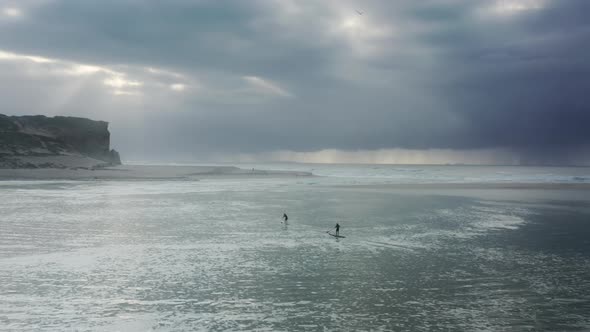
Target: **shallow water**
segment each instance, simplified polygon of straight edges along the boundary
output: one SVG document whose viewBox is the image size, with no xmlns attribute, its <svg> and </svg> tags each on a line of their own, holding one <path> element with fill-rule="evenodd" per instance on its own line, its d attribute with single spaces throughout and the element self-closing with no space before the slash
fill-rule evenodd
<svg viewBox="0 0 590 332">
<path fill-rule="evenodd" d="M 590 212 L 586 201 L 541 201 L 532 190 L 519 192 L 518 200 L 509 202 L 450 194 L 412 193 L 341 189 L 329 178 L 261 179 L 230 179 L 218 178 L 192 182 L 174 181 L 14 181 L 0 182 L 0 326 L 7 330 L 75 330 L 166 331 L 189 330 L 352 330 L 475 331 L 590 330 Z M 338 221 L 345 239 L 334 239 L 325 233 Z M 290 216 L 288 227 L 279 222 L 284 211 Z"/>
</svg>

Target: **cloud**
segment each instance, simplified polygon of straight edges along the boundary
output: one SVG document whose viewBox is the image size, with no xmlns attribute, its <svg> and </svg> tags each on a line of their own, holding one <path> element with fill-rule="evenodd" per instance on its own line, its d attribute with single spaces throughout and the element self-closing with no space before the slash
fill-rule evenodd
<svg viewBox="0 0 590 332">
<path fill-rule="evenodd" d="M 27 55 L 17 54 L 10 52 L 0 51 L 0 61 L 29 61 L 37 63 L 53 63 L 56 61 L 54 60 L 39 56 Z"/>
<path fill-rule="evenodd" d="M 244 76 L 243 79 L 258 90 L 266 94 L 275 95 L 285 97 L 292 97 L 292 94 L 280 87 L 275 83 L 269 81 L 256 76 Z"/>
<path fill-rule="evenodd" d="M 127 80 L 121 76 L 116 76 L 114 77 L 108 78 L 103 81 L 104 84 L 110 86 L 117 88 L 132 87 L 139 87 L 143 85 L 143 83 L 138 81 Z"/>
<path fill-rule="evenodd" d="M 1 12 L 4 16 L 13 17 L 13 18 L 22 16 L 22 12 L 19 8 L 15 7 L 6 7 L 1 9 Z"/>
<path fill-rule="evenodd" d="M 512 165 L 516 165 L 520 164 L 519 156 L 511 151 L 498 149 L 482 150 L 427 149 L 423 150 L 397 149 L 383 149 L 367 151 L 363 150 L 347 151 L 331 149 L 309 152 L 281 151 L 251 155 L 245 154 L 241 154 L 237 156 L 237 162 L 258 162 L 262 161 L 271 162 L 295 162 L 318 163 L 336 163 L 345 164 L 349 163 L 366 164 L 471 164 L 488 165 L 493 164 Z"/>
<path fill-rule="evenodd" d="M 94 76 L 99 74 L 105 78 L 101 82 L 106 86 L 116 88 L 113 91 L 115 95 L 131 94 L 130 91 L 120 90 L 123 88 L 135 88 L 143 86 L 143 82 L 132 80 L 127 79 L 127 73 L 116 71 L 110 68 L 93 65 L 77 63 L 63 60 L 47 58 L 41 56 L 20 54 L 3 51 L 0 50 L 0 61 L 4 61 L 13 62 L 17 64 L 25 62 L 30 62 L 33 66 L 28 71 L 38 73 L 36 74 L 55 75 L 80 76 Z M 138 94 L 136 90 L 134 94 Z"/>
<path fill-rule="evenodd" d="M 125 153 L 166 155 L 202 157 L 209 155 L 259 154 L 289 151 L 299 158 L 326 151 L 375 151 L 440 151 L 460 161 L 464 151 L 508 151 L 518 160 L 555 161 L 555 154 L 567 164 L 590 143 L 590 132 L 584 128 L 590 117 L 586 87 L 590 82 L 590 49 L 584 46 L 590 38 L 590 23 L 584 13 L 590 12 L 590 2 L 583 0 L 506 0 L 482 1 L 460 0 L 430 0 L 410 2 L 333 0 L 171 1 L 162 2 L 112 1 L 22 0 L 17 4 L 21 14 L 16 21 L 0 11 L 0 83 L 7 88 L 0 91 L 0 108 L 6 113 L 59 113 L 88 116 L 112 122 L 114 144 L 121 144 Z M 17 6 L 0 2 L 0 10 Z M 486 156 L 473 153 L 474 159 L 488 160 Z M 500 162 L 506 157 L 492 153 Z"/>
<path fill-rule="evenodd" d="M 186 89 L 186 85 L 180 83 L 170 84 L 170 89 L 174 90 L 175 91 L 184 91 Z"/>
<path fill-rule="evenodd" d="M 488 10 L 496 14 L 503 15 L 512 15 L 520 13 L 531 10 L 539 10 L 544 8 L 546 4 L 547 0 L 496 0 L 491 6 Z"/>
<path fill-rule="evenodd" d="M 171 77 L 173 78 L 180 79 L 184 78 L 184 75 L 174 72 L 162 69 L 150 67 L 146 67 L 145 69 L 150 73 L 156 75 L 164 77 Z"/>
</svg>

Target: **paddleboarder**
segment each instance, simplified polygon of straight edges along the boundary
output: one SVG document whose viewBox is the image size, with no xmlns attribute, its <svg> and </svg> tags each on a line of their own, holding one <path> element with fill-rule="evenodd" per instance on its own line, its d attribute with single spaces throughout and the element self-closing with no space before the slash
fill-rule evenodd
<svg viewBox="0 0 590 332">
<path fill-rule="evenodd" d="M 339 223 L 336 223 L 335 227 L 336 231 L 336 236 L 339 236 L 339 231 L 340 227 Z"/>
<path fill-rule="evenodd" d="M 283 214 L 283 219 L 286 224 L 288 220 L 288 215 L 287 217 L 286 213 Z"/>
</svg>

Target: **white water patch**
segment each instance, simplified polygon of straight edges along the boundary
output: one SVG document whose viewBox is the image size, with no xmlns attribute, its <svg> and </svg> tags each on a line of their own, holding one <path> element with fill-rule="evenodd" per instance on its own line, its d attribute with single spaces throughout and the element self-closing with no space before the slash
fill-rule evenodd
<svg viewBox="0 0 590 332">
<path fill-rule="evenodd" d="M 479 206 L 474 209 L 477 216 L 476 220 L 471 227 L 485 231 L 490 230 L 500 230 L 504 229 L 509 230 L 515 230 L 521 227 L 526 223 L 525 219 L 519 216 L 515 215 L 513 210 L 505 211 L 507 210 L 497 207 L 491 207 Z"/>
<path fill-rule="evenodd" d="M 429 213 L 424 213 L 414 216 L 416 222 L 400 225 L 394 229 L 394 234 L 386 238 L 373 240 L 382 244 L 389 243 L 391 247 L 398 246 L 413 250 L 437 250 L 448 246 L 449 241 L 454 241 L 458 240 L 465 241 L 484 236 L 489 236 L 492 232 L 509 231 L 516 231 L 527 223 L 526 217 L 531 213 L 521 207 L 486 206 L 480 203 L 476 205 L 462 206 L 451 208 L 436 209 Z"/>
<path fill-rule="evenodd" d="M 490 231 L 505 230 L 517 230 L 527 222 L 521 215 L 525 213 L 522 208 L 512 209 L 503 207 L 487 206 L 473 206 L 469 208 L 461 208 L 453 210 L 447 209 L 442 209 L 437 211 L 438 214 L 448 219 L 457 221 L 459 227 L 457 229 L 460 237 L 469 237 L 483 234 Z"/>
<path fill-rule="evenodd" d="M 526 221 L 522 218 L 514 216 L 500 215 L 488 215 L 485 219 L 475 223 L 474 226 L 476 229 L 493 230 L 498 230 L 502 229 L 515 230 L 522 226 Z"/>
<path fill-rule="evenodd" d="M 527 217 L 531 214 L 528 210 L 519 206 L 503 207 L 505 206 L 484 205 L 482 201 L 475 205 L 461 206 L 454 208 L 437 209 L 408 217 L 397 224 L 352 230 L 353 236 L 343 239 L 347 246 L 341 250 L 349 250 L 353 247 L 359 249 L 375 252 L 386 250 L 397 252 L 401 255 L 410 254 L 422 254 L 426 251 L 437 250 L 448 246 L 449 241 L 454 241 L 458 240 L 465 241 L 478 237 L 491 235 L 492 232 L 509 231 L 516 231 L 527 223 Z"/>
</svg>

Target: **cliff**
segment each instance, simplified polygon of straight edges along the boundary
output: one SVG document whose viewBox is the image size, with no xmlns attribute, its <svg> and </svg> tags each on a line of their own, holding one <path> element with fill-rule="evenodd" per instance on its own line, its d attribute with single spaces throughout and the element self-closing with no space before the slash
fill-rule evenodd
<svg viewBox="0 0 590 332">
<path fill-rule="evenodd" d="M 121 164 L 118 152 L 110 149 L 110 134 L 108 130 L 108 123 L 103 121 L 95 121 L 83 118 L 58 116 L 54 117 L 48 117 L 40 115 L 34 116 L 7 116 L 0 113 L 0 168 L 59 168 L 82 167 L 94 167 Z"/>
</svg>

